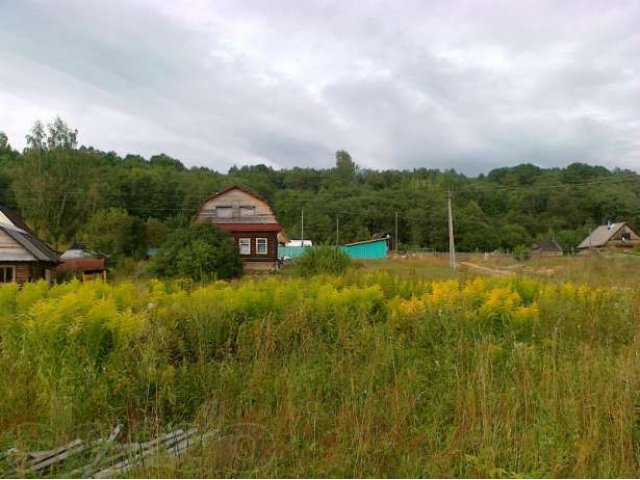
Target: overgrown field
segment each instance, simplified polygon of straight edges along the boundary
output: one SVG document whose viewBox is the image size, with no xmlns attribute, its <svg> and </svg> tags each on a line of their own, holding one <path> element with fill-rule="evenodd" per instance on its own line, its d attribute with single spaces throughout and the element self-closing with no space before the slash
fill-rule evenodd
<svg viewBox="0 0 640 480">
<path fill-rule="evenodd" d="M 525 476 L 640 477 L 636 405 L 640 398 L 640 298 L 635 290 L 553 283 L 531 278 L 473 278 L 432 282 L 380 272 L 358 272 L 341 277 L 275 278 L 198 286 L 176 283 L 65 284 L 50 288 L 43 283 L 0 287 L 0 448 L 44 449 L 110 429 L 118 421 L 125 423 L 131 436 L 165 431 L 189 423 L 203 430 L 243 428 L 252 451 L 223 448 L 214 442 L 176 465 L 160 459 L 133 474 L 146 476 L 373 477 Z"/>
</svg>

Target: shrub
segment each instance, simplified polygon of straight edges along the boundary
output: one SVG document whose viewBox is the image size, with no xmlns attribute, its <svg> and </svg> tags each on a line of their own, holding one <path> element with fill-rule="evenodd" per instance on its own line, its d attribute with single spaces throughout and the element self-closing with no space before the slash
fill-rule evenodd
<svg viewBox="0 0 640 480">
<path fill-rule="evenodd" d="M 238 275 L 242 272 L 242 263 L 237 249 L 230 234 L 210 224 L 192 224 L 173 232 L 167 239 L 156 256 L 151 261 L 150 268 L 153 273 L 162 277 L 184 277 L 199 281 L 203 281 L 218 278 L 228 279 Z"/>
<path fill-rule="evenodd" d="M 522 245 L 518 245 L 513 251 L 513 255 L 516 260 L 522 261 L 529 260 L 531 256 L 531 252 L 526 246 Z"/>
<path fill-rule="evenodd" d="M 317 246 L 319 247 L 308 248 L 303 255 L 296 259 L 294 265 L 295 271 L 300 275 L 309 275 L 326 273 L 329 274 L 343 274 L 351 265 L 351 260 L 343 250 L 332 246 Z"/>
<path fill-rule="evenodd" d="M 98 211 L 88 221 L 84 231 L 81 235 L 81 239 L 87 242 L 98 252 L 112 258 L 135 255 L 140 248 L 144 231 L 144 224 L 137 218 L 128 214 L 124 209 L 111 208 L 111 209 Z"/>
</svg>

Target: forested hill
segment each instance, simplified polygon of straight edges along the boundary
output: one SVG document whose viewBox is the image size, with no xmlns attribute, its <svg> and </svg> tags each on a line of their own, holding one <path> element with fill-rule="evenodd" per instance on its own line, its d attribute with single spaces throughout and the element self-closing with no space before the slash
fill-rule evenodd
<svg viewBox="0 0 640 480">
<path fill-rule="evenodd" d="M 451 171 L 441 171 L 422 168 L 408 171 L 360 169 L 345 151 L 337 152 L 335 167 L 330 169 L 296 168 L 278 171 L 264 165 L 236 167 L 223 174 L 207 168 L 186 168 L 180 161 L 162 154 L 146 159 L 136 155 L 119 156 L 114 153 L 76 146 L 76 133 L 58 119 L 46 129 L 37 123 L 28 138 L 28 147 L 21 153 L 11 148 L 5 135 L 0 132 L 0 203 L 18 211 L 39 234 L 60 249 L 76 239 L 88 241 L 108 254 L 140 255 L 148 246 L 157 246 L 170 230 L 189 220 L 205 197 L 231 184 L 247 187 L 270 199 L 280 221 L 291 238 L 299 237 L 302 209 L 305 217 L 305 237 L 320 242 L 336 242 L 336 218 L 339 223 L 339 242 L 369 239 L 373 233 L 394 233 L 397 212 L 401 248 L 419 247 L 447 250 L 447 191 L 452 191 L 457 247 L 464 251 L 507 249 L 529 244 L 537 238 L 553 236 L 567 249 L 575 247 L 591 228 L 608 220 L 624 220 L 640 228 L 640 177 L 634 172 L 573 163 L 564 168 L 543 169 L 530 164 L 501 168 L 473 178 Z"/>
</svg>

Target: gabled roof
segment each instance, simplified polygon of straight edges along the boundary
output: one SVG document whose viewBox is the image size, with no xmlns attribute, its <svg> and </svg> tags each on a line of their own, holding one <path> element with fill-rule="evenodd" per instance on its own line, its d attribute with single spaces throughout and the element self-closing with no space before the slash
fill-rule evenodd
<svg viewBox="0 0 640 480">
<path fill-rule="evenodd" d="M 72 259 L 77 259 L 90 257 L 94 257 L 98 258 L 97 256 L 87 250 L 87 247 L 83 244 L 76 241 L 65 251 L 64 251 L 60 257 L 64 261 Z"/>
<path fill-rule="evenodd" d="M 602 247 L 614 237 L 616 233 L 626 225 L 626 222 L 618 222 L 599 226 L 594 230 L 591 233 L 588 237 L 579 244 L 577 248 Z"/>
<path fill-rule="evenodd" d="M 539 240 L 534 243 L 534 248 L 542 251 L 551 252 L 555 251 L 558 252 L 562 252 L 562 248 L 555 239 L 551 238 Z"/>
<path fill-rule="evenodd" d="M 196 214 L 194 215 L 193 220 L 197 221 L 199 219 L 203 220 L 210 216 L 204 213 L 206 205 L 213 200 L 233 190 L 238 190 L 266 205 L 269 213 L 259 213 L 248 217 L 234 216 L 227 218 L 214 218 L 212 222 L 221 229 L 232 231 L 279 231 L 283 228 L 277 221 L 272 208 L 268 200 L 260 195 L 245 188 L 236 185 L 232 185 L 204 199 Z"/>
<path fill-rule="evenodd" d="M 17 228 L 29 233 L 35 236 L 33 232 L 29 227 L 18 214 L 14 212 L 5 206 L 0 205 L 0 223 L 8 224 L 12 225 Z"/>
<path fill-rule="evenodd" d="M 246 188 L 235 185 L 232 185 L 228 187 L 207 197 L 201 204 L 202 205 L 206 204 L 207 202 L 228 192 L 235 189 L 242 191 L 247 194 L 270 205 L 270 203 L 267 199 L 260 195 Z"/>
<path fill-rule="evenodd" d="M 15 241 L 29 253 L 35 260 L 50 263 L 59 263 L 60 261 L 58 253 L 30 232 L 5 223 L 0 223 L 0 229 Z"/>
</svg>

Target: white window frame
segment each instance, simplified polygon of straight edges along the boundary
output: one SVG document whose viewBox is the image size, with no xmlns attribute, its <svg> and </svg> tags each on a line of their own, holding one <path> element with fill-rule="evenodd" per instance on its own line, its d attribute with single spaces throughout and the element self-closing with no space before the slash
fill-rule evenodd
<svg viewBox="0 0 640 480">
<path fill-rule="evenodd" d="M 268 239 L 263 237 L 259 237 L 261 238 L 256 238 L 256 254 L 261 255 L 267 255 L 268 253 Z M 259 241 L 264 241 L 264 251 L 261 251 L 261 242 Z"/>
<path fill-rule="evenodd" d="M 240 255 L 250 255 L 251 253 L 251 239 L 249 238 L 239 238 L 238 241 L 239 251 Z"/>
<path fill-rule="evenodd" d="M 224 205 L 219 205 L 221 206 L 216 206 L 216 217 L 219 218 L 232 218 L 233 216 L 233 210 L 232 206 Z M 222 212 L 226 213 L 224 214 L 226 215 L 221 215 Z"/>
<path fill-rule="evenodd" d="M 256 210 L 255 206 L 245 205 L 247 206 L 240 206 L 240 217 L 252 217 L 256 216 Z"/>
<path fill-rule="evenodd" d="M 8 283 L 12 283 L 16 281 L 15 274 L 16 274 L 15 267 L 16 266 L 11 266 L 3 265 L 1 266 L 0 267 L 0 284 Z M 7 281 L 6 278 L 6 271 L 11 271 L 11 280 Z"/>
</svg>

